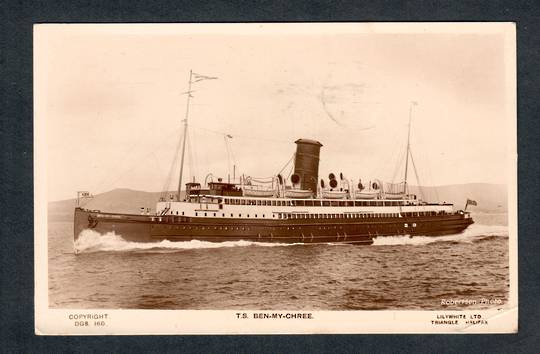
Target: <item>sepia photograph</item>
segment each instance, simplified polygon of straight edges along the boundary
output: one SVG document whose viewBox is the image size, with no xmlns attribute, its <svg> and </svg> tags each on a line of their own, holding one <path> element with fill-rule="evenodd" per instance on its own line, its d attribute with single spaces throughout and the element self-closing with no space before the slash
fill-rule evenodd
<svg viewBox="0 0 540 354">
<path fill-rule="evenodd" d="M 239 23 L 235 24 L 42 24 L 34 26 L 34 125 L 36 334 L 401 333 L 512 333 L 517 331 L 517 184 L 516 39 L 514 23 Z"/>
</svg>

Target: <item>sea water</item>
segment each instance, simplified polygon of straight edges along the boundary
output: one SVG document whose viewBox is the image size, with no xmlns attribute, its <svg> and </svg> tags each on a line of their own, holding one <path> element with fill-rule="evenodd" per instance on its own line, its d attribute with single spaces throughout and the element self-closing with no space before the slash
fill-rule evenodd
<svg viewBox="0 0 540 354">
<path fill-rule="evenodd" d="M 508 299 L 509 280 L 508 231 L 506 214 L 473 214 L 476 223 L 460 234 L 440 237 L 377 237 L 371 246 L 324 244 L 313 245 L 262 243 L 244 241 L 216 243 L 199 241 L 179 242 L 164 241 L 153 243 L 126 242 L 120 235 L 112 233 L 100 235 L 93 231 L 84 231 L 77 242 L 73 243 L 73 225 L 69 222 L 50 222 L 48 236 L 49 304 L 50 308 L 159 309 L 198 309 L 341 310 L 485 308 L 504 305 Z M 463 305 L 454 300 L 475 300 L 476 304 Z"/>
</svg>

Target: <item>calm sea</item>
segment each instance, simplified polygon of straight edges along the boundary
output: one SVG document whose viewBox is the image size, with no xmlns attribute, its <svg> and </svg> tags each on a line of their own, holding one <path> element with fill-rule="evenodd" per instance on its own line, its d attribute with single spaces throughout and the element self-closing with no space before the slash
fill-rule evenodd
<svg viewBox="0 0 540 354">
<path fill-rule="evenodd" d="M 49 227 L 49 299 L 51 308 L 164 309 L 260 309 L 293 310 L 449 309 L 462 308 L 463 304 L 441 307 L 441 299 L 476 299 L 479 303 L 467 309 L 493 307 L 479 302 L 482 298 L 503 304 L 507 301 L 509 285 L 507 214 L 478 214 L 473 216 L 477 222 L 461 234 L 436 238 L 420 237 L 392 237 L 376 239 L 373 246 L 335 245 L 282 245 L 253 243 L 244 241 L 217 243 L 195 241 L 187 242 L 163 242 L 152 244 L 126 242 L 119 235 L 109 234 L 103 237 L 91 231 L 86 231 L 77 247 L 80 254 L 74 252 L 72 222 L 50 222 Z"/>
</svg>

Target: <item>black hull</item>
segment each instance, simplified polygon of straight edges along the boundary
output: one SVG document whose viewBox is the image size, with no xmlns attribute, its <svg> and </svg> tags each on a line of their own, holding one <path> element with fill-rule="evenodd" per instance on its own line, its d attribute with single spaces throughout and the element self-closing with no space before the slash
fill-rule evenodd
<svg viewBox="0 0 540 354">
<path fill-rule="evenodd" d="M 303 219 L 269 220 L 201 217 L 155 216 L 105 213 L 77 208 L 75 212 L 74 229 L 74 237 L 76 241 L 83 230 L 89 229 L 102 234 L 113 232 L 128 241 L 141 242 L 155 242 L 164 240 L 177 241 L 185 241 L 196 240 L 213 242 L 236 241 L 242 240 L 260 242 L 289 243 L 341 243 L 369 245 L 373 243 L 373 238 L 380 236 L 388 236 L 405 235 L 440 236 L 460 233 L 474 222 L 461 213 L 429 216 L 407 217 L 351 219 L 346 218 L 326 219 Z"/>
</svg>

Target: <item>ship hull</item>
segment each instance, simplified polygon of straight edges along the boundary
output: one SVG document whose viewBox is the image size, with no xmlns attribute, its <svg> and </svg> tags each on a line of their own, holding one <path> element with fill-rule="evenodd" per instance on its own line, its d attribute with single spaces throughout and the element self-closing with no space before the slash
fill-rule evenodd
<svg viewBox="0 0 540 354">
<path fill-rule="evenodd" d="M 370 218 L 359 220 L 345 218 L 325 219 L 303 219 L 269 220 L 199 217 L 155 216 L 109 213 L 105 213 L 77 208 L 75 212 L 74 237 L 76 241 L 84 230 L 92 230 L 103 235 L 112 232 L 128 241 L 141 242 L 156 242 L 164 240 L 177 241 L 199 240 L 213 242 L 236 241 L 240 240 L 260 242 L 289 243 L 342 243 L 366 245 L 372 244 L 374 237 L 404 235 L 440 236 L 460 233 L 473 223 L 472 219 L 459 214 L 416 217 Z"/>
</svg>

